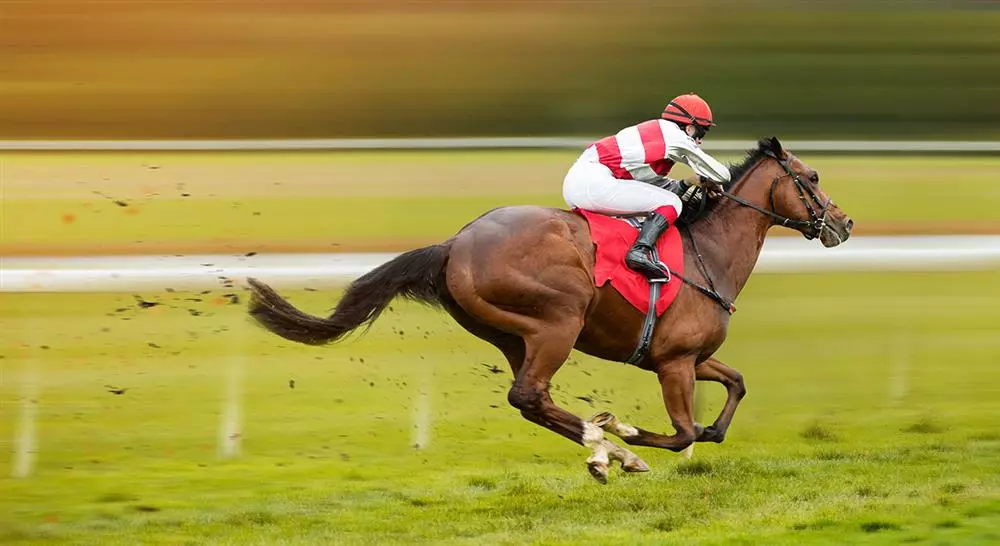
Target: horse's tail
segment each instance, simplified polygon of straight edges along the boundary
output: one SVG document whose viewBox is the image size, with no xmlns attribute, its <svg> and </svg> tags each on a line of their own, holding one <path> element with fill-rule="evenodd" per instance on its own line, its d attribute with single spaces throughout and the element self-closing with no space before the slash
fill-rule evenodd
<svg viewBox="0 0 1000 546">
<path fill-rule="evenodd" d="M 317 317 L 300 311 L 263 282 L 253 278 L 248 279 L 251 291 L 249 312 L 255 321 L 271 332 L 291 341 L 313 345 L 321 345 L 335 341 L 364 324 L 371 325 L 396 295 L 438 306 L 447 295 L 444 272 L 451 245 L 451 241 L 406 252 L 353 281 L 349 286 L 333 312 L 328 318 Z"/>
</svg>

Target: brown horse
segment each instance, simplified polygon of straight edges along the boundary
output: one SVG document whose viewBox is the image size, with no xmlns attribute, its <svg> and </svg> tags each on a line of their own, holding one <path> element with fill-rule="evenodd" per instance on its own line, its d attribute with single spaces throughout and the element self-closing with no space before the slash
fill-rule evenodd
<svg viewBox="0 0 1000 546">
<path fill-rule="evenodd" d="M 610 459 L 620 462 L 625 471 L 645 471 L 649 468 L 636 455 L 604 438 L 605 431 L 631 444 L 680 451 L 697 441 L 722 442 L 739 403 L 746 393 L 741 375 L 712 356 L 725 340 L 731 313 L 719 302 L 734 301 L 751 275 L 770 226 L 789 226 L 831 248 L 848 239 L 853 223 L 820 188 L 818 173 L 783 148 L 776 138 L 762 139 L 740 164 L 731 167 L 732 180 L 702 218 L 691 223 L 684 238 L 685 263 L 700 263 L 679 295 L 657 324 L 650 347 L 637 366 L 656 373 L 675 433 L 667 436 L 624 424 L 605 411 L 586 422 L 556 405 L 549 395 L 549 382 L 574 349 L 610 361 L 625 362 L 637 345 L 644 316 L 608 284 L 595 288 L 593 273 L 595 254 L 586 219 L 570 211 L 530 206 L 506 207 L 489 211 L 440 244 L 408 251 L 353 281 L 329 318 L 315 317 L 299 311 L 261 281 L 248 279 L 252 291 L 250 314 L 272 333 L 296 342 L 317 345 L 335 341 L 361 325 L 371 324 L 397 295 L 443 307 L 464 329 L 497 347 L 505 355 L 515 378 L 507 399 L 527 419 L 590 449 L 588 467 L 594 478 L 606 483 Z M 722 383 L 728 390 L 727 400 L 714 424 L 706 428 L 694 422 L 693 395 L 695 379 Z M 716 292 L 718 302 L 705 295 Z"/>
</svg>

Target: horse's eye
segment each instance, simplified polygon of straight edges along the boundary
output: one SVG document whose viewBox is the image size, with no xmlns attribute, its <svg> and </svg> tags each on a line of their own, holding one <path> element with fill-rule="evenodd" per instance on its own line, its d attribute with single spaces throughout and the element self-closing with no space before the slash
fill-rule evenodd
<svg viewBox="0 0 1000 546">
<path fill-rule="evenodd" d="M 819 184 L 819 176 L 817 172 L 813 172 L 810 177 L 810 181 L 815 184 Z"/>
</svg>

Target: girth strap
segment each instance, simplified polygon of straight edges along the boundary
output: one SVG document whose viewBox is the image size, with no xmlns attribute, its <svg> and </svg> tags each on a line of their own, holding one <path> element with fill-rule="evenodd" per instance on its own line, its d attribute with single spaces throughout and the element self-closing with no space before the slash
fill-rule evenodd
<svg viewBox="0 0 1000 546">
<path fill-rule="evenodd" d="M 641 332 L 640 340 L 638 345 L 631 355 L 626 361 L 627 364 L 636 364 L 644 358 L 647 352 L 652 339 L 657 317 L 656 312 L 656 305 L 661 292 L 662 282 L 651 282 L 649 285 L 649 308 L 645 317 Z"/>
<path fill-rule="evenodd" d="M 636 364 L 642 360 L 648 351 L 650 344 L 652 340 L 657 318 L 656 307 L 662 290 L 662 286 L 670 282 L 672 275 L 660 259 L 656 248 L 654 247 L 651 252 L 653 261 L 662 265 L 667 275 L 666 280 L 652 281 L 649 282 L 649 303 L 648 308 L 641 331 L 639 344 L 630 356 L 625 362 L 628 364 Z"/>
</svg>

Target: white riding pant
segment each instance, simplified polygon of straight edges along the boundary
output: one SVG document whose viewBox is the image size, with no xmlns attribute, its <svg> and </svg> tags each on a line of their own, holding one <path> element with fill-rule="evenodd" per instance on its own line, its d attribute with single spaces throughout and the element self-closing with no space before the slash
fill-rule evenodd
<svg viewBox="0 0 1000 546">
<path fill-rule="evenodd" d="M 640 181 L 615 178 L 611 170 L 599 162 L 596 150 L 592 146 L 571 166 L 564 180 L 563 191 L 564 200 L 569 206 L 608 215 L 618 215 L 647 213 L 663 207 L 672 207 L 676 213 L 675 219 L 680 215 L 683 205 L 679 197 L 672 192 Z"/>
</svg>

